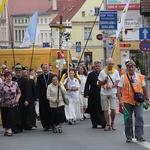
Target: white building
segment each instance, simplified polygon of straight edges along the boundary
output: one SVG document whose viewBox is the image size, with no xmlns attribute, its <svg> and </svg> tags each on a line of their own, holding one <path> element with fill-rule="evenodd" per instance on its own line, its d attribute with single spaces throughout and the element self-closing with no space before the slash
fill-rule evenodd
<svg viewBox="0 0 150 150">
<path fill-rule="evenodd" d="M 37 28 L 38 28 L 40 32 L 37 39 L 36 38 L 35 45 L 38 46 L 43 47 L 43 43 L 45 47 L 46 45 L 47 47 L 51 45 L 51 30 L 49 26 L 49 22 L 52 20 L 52 16 L 53 12 L 46 12 L 44 13 L 39 13 L 38 17 L 38 21 Z M 32 14 L 22 14 L 18 15 L 14 15 L 12 16 L 13 20 L 13 33 L 14 47 L 20 47 L 20 46 L 22 42 L 27 28 L 30 21 L 30 19 L 32 16 Z"/>
</svg>

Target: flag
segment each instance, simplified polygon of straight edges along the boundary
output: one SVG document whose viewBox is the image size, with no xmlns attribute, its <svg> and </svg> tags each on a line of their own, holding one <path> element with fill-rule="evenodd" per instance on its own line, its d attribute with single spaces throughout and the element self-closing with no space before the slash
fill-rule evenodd
<svg viewBox="0 0 150 150">
<path fill-rule="evenodd" d="M 37 23 L 38 15 L 38 11 L 36 11 L 31 18 L 30 22 L 26 31 L 25 34 L 23 41 L 20 47 L 29 47 L 31 43 L 32 44 L 35 43 L 36 38 L 38 37 L 39 31 L 37 28 Z"/>
<path fill-rule="evenodd" d="M 124 120 L 124 124 L 126 122 L 129 117 L 129 113 L 127 109 L 124 107 L 124 114 L 123 112 Z"/>
<path fill-rule="evenodd" d="M 126 16 L 128 10 L 129 4 L 131 0 L 129 0 L 122 12 L 120 19 L 119 17 L 118 26 L 118 30 L 116 32 L 116 39 L 118 39 L 120 33 L 124 25 Z"/>
<path fill-rule="evenodd" d="M 6 0 L 0 0 L 0 12 L 3 12 L 5 8 Z"/>
</svg>

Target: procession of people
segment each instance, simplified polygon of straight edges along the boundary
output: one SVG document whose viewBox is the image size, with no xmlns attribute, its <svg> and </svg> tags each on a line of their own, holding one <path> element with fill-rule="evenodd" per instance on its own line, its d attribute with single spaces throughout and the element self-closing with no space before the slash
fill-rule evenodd
<svg viewBox="0 0 150 150">
<path fill-rule="evenodd" d="M 86 117 L 85 113 L 89 113 L 91 121 L 91 126 L 93 129 L 100 128 L 104 129 L 104 131 L 117 130 L 117 124 L 115 123 L 116 113 L 116 104 L 118 100 L 120 105 L 130 113 L 125 123 L 125 131 L 127 142 L 131 142 L 133 137 L 133 132 L 132 115 L 134 110 L 136 123 L 135 137 L 139 142 L 145 141 L 143 134 L 143 106 L 144 101 L 148 107 L 150 105 L 145 85 L 144 76 L 139 73 L 136 73 L 136 63 L 130 59 L 126 64 L 126 71 L 117 71 L 114 67 L 116 62 L 111 58 L 106 59 L 106 66 L 103 68 L 100 60 L 94 62 L 93 70 L 87 72 L 87 68 L 83 61 L 79 62 L 77 69 L 71 64 L 69 64 L 69 69 L 65 69 L 62 71 L 62 75 L 59 76 L 51 71 L 51 65 L 47 63 L 43 63 L 37 70 L 25 68 L 19 63 L 16 64 L 13 71 L 8 70 L 4 65 L 5 69 L 1 72 L 0 89 L 1 114 L 2 118 L 2 125 L 4 129 L 4 136 L 11 136 L 14 134 L 22 132 L 25 130 L 32 130 L 33 128 L 37 128 L 36 123 L 36 119 L 40 120 L 44 131 L 52 130 L 55 133 L 63 133 L 62 123 L 66 123 L 69 125 L 74 125 L 78 121 L 84 121 Z M 134 98 L 134 92 L 131 88 L 132 84 L 135 92 L 143 93 L 144 97 L 143 102 L 137 102 Z M 127 75 L 132 76 L 131 84 L 127 78 Z M 68 100 L 68 104 L 66 105 L 64 98 Z M 39 105 L 39 109 L 37 113 L 37 103 Z"/>
</svg>

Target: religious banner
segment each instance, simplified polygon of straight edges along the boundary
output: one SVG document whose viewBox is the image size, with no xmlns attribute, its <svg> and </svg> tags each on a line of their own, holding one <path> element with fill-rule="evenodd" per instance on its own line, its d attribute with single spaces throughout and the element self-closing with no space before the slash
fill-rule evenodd
<svg viewBox="0 0 150 150">
<path fill-rule="evenodd" d="M 128 1 L 129 0 L 107 0 L 106 7 L 107 10 L 122 10 L 125 6 Z M 129 9 L 133 9 L 132 10 L 136 9 L 140 9 L 140 0 L 131 0 L 129 7 Z"/>
<path fill-rule="evenodd" d="M 0 12 L 3 12 L 5 7 L 6 1 L 7 0 L 0 0 Z"/>
</svg>

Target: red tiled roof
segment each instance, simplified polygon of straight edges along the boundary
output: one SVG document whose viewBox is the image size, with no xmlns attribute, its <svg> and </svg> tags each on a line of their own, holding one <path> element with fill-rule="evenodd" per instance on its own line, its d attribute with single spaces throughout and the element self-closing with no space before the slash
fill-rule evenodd
<svg viewBox="0 0 150 150">
<path fill-rule="evenodd" d="M 56 0 L 57 2 L 57 10 L 58 12 L 62 11 L 66 4 L 67 3 L 69 3 L 67 2 L 71 0 Z M 53 6 L 51 6 L 48 10 L 47 12 L 52 12 L 53 10 Z"/>
<path fill-rule="evenodd" d="M 62 16 L 62 21 L 65 22 L 66 20 L 70 21 L 74 15 L 75 15 L 85 2 L 87 0 L 69 0 L 69 1 L 67 0 L 67 3 L 66 3 L 61 11 L 50 23 L 51 24 L 55 24 L 55 23 L 60 21 L 60 16 Z M 65 1 L 66 1 L 66 0 L 62 0 Z M 59 4 L 59 1 L 58 2 Z"/>
<path fill-rule="evenodd" d="M 34 13 L 36 11 L 40 11 L 38 12 L 42 13 L 46 12 L 49 8 L 50 7 L 52 6 L 52 2 L 47 0 L 8 0 L 8 6 L 9 14 L 12 15 L 20 14 L 24 14 L 29 13 L 27 14 Z"/>
</svg>

